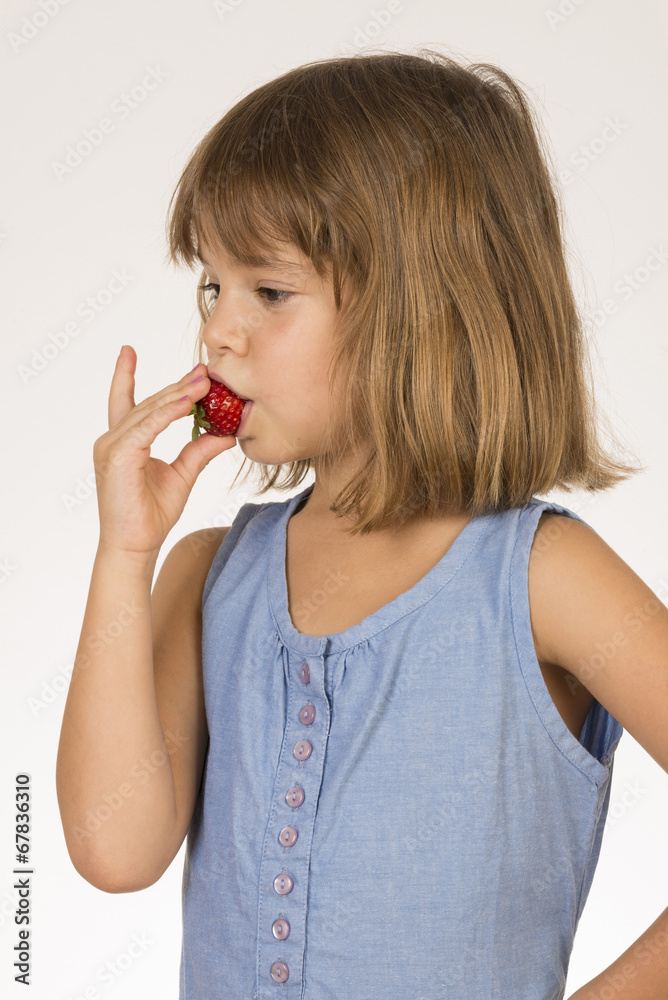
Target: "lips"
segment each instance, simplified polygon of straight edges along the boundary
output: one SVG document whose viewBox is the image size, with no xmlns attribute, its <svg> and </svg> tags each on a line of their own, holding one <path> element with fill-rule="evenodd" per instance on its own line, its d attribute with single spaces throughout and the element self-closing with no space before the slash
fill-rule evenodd
<svg viewBox="0 0 668 1000">
<path fill-rule="evenodd" d="M 245 402 L 251 402 L 245 397 L 244 397 L 239 393 L 227 382 L 222 379 L 219 375 L 212 371 L 208 369 L 208 375 L 211 380 L 215 380 L 223 385 L 232 393 L 240 399 L 241 399 Z"/>
</svg>

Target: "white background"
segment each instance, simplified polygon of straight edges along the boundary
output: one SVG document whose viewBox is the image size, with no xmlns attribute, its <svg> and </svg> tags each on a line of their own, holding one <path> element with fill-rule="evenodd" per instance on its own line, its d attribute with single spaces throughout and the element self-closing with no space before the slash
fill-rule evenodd
<svg viewBox="0 0 668 1000">
<path fill-rule="evenodd" d="M 182 168 L 200 138 L 237 100 L 266 81 L 303 62 L 367 48 L 412 51 L 425 44 L 466 60 L 498 63 L 526 87 L 540 112 L 560 171 L 575 285 L 590 331 L 599 406 L 610 415 L 619 440 L 650 469 L 606 494 L 555 494 L 550 497 L 582 515 L 665 603 L 668 590 L 668 543 L 665 518 L 668 459 L 665 401 L 668 364 L 664 264 L 644 271 L 645 259 L 668 248 L 666 209 L 666 5 L 648 0 L 571 0 L 456 3 L 450 0 L 403 0 L 389 16 L 386 5 L 347 0 L 335 2 L 242 0 L 231 3 L 113 0 L 45 2 L 4 1 L 0 33 L 3 155 L 0 206 L 0 265 L 2 272 L 2 531 L 0 537 L 3 680 L 0 795 L 0 992 L 9 999 L 28 995 L 14 983 L 13 790 L 17 771 L 32 775 L 32 1000 L 177 998 L 181 933 L 180 894 L 184 847 L 159 882 L 143 892 L 115 895 L 94 889 L 72 868 L 62 832 L 55 790 L 55 761 L 67 683 L 79 637 L 98 534 L 92 444 L 106 429 L 109 384 L 120 345 L 128 342 L 138 351 L 136 401 L 179 379 L 195 364 L 195 275 L 166 266 L 164 230 L 167 203 Z M 652 923 L 668 902 L 668 777 L 626 732 L 615 757 L 610 811 L 597 870 L 572 953 L 566 997 L 612 962 Z M 230 494 L 227 490 L 244 455 L 236 447 L 211 463 L 198 480 L 183 515 L 163 547 L 160 562 L 178 539 L 199 527 L 230 524 L 241 504 L 255 497 L 251 484 Z M 115 128 L 82 162 L 59 180 L 52 165 L 106 116 Z M 88 323 L 77 310 L 89 296 L 101 299 L 114 271 L 128 274 L 128 284 Z M 137 85 L 151 68 L 164 77 L 124 119 L 110 109 Z M 172 462 L 191 433 L 190 417 L 161 434 L 153 453 Z M 109 962 L 121 973 L 106 986 L 98 974 Z M 134 935 L 146 943 L 137 958 L 127 958 Z M 69 339 L 61 333 L 74 320 L 80 332 Z M 272 490 L 262 501 L 287 498 Z"/>
</svg>

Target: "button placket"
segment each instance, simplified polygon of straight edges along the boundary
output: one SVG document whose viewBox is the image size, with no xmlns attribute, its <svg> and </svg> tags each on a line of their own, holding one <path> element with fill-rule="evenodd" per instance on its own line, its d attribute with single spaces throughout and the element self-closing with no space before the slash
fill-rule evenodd
<svg viewBox="0 0 668 1000">
<path fill-rule="evenodd" d="M 300 830 L 307 831 L 309 818 L 313 821 L 324 760 L 324 743 L 328 734 L 328 703 L 324 692 L 324 676 L 319 678 L 318 689 L 297 714 L 291 711 L 287 722 L 282 754 L 277 773 L 275 790 L 276 816 L 282 823 L 273 835 L 266 838 L 261 871 L 261 884 L 266 885 L 268 876 L 271 883 L 269 898 L 275 898 L 274 893 L 293 903 L 297 909 L 288 911 L 294 917 L 298 916 L 298 907 L 302 909 L 302 934 L 304 930 L 306 900 L 307 862 L 310 837 L 300 837 Z M 277 955 L 266 941 L 264 927 L 260 927 L 258 971 L 263 982 L 258 984 L 258 1000 L 268 1000 L 276 995 L 269 982 L 300 988 L 303 949 L 293 935 L 298 926 L 284 912 L 274 913 L 271 925 L 272 940 L 286 941 L 286 953 Z M 283 855 L 290 853 L 292 860 L 289 868 L 284 868 L 277 873 L 269 845 L 271 841 Z M 312 740 L 300 738 L 292 746 L 292 754 L 287 749 L 291 744 L 288 733 L 293 726 L 298 732 L 304 726 L 311 727 Z M 280 788 L 285 772 L 295 778 L 294 767 L 304 771 L 304 781 L 295 782 L 282 794 Z M 299 673 L 298 688 L 311 684 L 311 671 L 307 661 L 303 660 Z M 295 817 L 297 809 L 301 809 L 299 827 L 281 817 L 281 800 Z M 323 700 L 323 715 L 321 719 L 315 703 L 321 693 Z M 268 966 L 271 979 L 263 980 L 262 969 Z M 294 689 L 289 692 L 288 705 L 296 701 Z M 324 736 L 323 745 L 318 745 L 317 736 Z M 263 957 L 265 950 L 270 961 L 265 964 Z M 289 672 L 291 687 L 294 674 Z"/>
</svg>

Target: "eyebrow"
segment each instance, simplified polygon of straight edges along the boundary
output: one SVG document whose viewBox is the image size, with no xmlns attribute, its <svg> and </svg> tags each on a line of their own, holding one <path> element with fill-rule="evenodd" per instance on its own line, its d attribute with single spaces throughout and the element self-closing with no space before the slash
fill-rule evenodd
<svg viewBox="0 0 668 1000">
<path fill-rule="evenodd" d="M 263 267 L 268 267 L 275 269 L 297 274 L 310 274 L 309 268 L 301 266 L 293 262 L 269 256 L 257 256 L 252 259 L 252 266 L 256 268 Z M 196 255 L 199 261 L 206 267 L 212 267 L 197 250 Z"/>
</svg>

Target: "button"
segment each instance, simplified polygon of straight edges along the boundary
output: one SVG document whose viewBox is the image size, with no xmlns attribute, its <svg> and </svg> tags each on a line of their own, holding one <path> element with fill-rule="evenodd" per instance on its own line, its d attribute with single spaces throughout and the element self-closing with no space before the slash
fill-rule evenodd
<svg viewBox="0 0 668 1000">
<path fill-rule="evenodd" d="M 293 885 L 294 885 L 292 877 L 288 874 L 284 874 L 277 876 L 274 880 L 274 887 L 277 892 L 284 895 L 292 891 Z"/>
<path fill-rule="evenodd" d="M 309 704 L 302 708 L 299 714 L 300 721 L 306 725 L 311 725 L 316 717 L 316 710 L 314 705 Z"/>
<path fill-rule="evenodd" d="M 298 831 L 292 826 L 287 826 L 280 831 L 279 838 L 279 842 L 285 847 L 292 847 L 298 838 Z"/>
<path fill-rule="evenodd" d="M 310 757 L 313 748 L 311 743 L 306 740 L 300 740 L 295 746 L 293 752 L 295 757 L 299 760 L 304 760 Z"/>
<path fill-rule="evenodd" d="M 310 684 L 310 671 L 308 663 L 305 661 L 301 668 L 300 675 L 301 679 L 304 684 Z"/>
<path fill-rule="evenodd" d="M 271 975 L 276 982 L 286 982 L 289 976 L 289 970 L 287 964 L 281 961 L 276 961 L 271 967 Z"/>
<path fill-rule="evenodd" d="M 288 791 L 286 795 L 286 801 L 290 806 L 299 807 L 304 802 L 305 796 L 304 790 L 298 786 L 293 786 Z"/>
<path fill-rule="evenodd" d="M 275 937 L 280 940 L 284 940 L 289 936 L 290 930 L 289 922 L 285 918 L 280 918 L 275 920 L 272 926 L 272 931 Z"/>
</svg>

